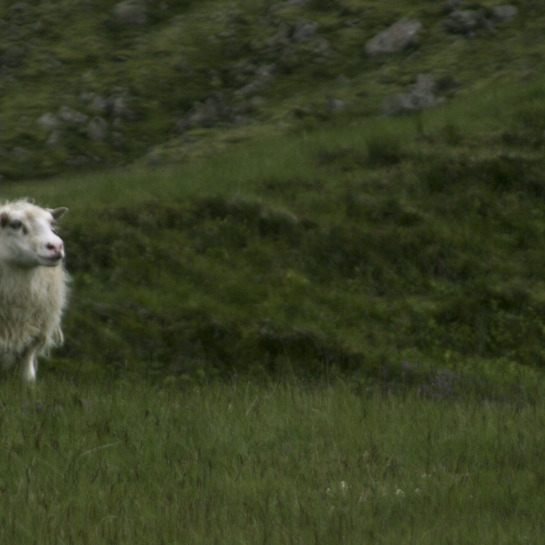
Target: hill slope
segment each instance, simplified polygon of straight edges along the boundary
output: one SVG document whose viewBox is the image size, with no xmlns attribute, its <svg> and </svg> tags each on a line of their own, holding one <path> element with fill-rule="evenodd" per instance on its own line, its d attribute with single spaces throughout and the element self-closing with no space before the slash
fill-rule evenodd
<svg viewBox="0 0 545 545">
<path fill-rule="evenodd" d="M 56 362 L 92 370 L 133 368 L 193 376 L 246 372 L 324 375 L 339 369 L 363 377 L 427 381 L 427 386 L 448 390 L 465 372 L 491 373 L 499 377 L 543 365 L 544 261 L 540 243 L 545 227 L 543 132 L 545 80 L 540 75 L 540 9 L 520 4 L 516 18 L 496 22 L 492 2 L 481 5 L 480 26 L 468 33 L 447 32 L 447 20 L 456 12 L 438 2 L 393 2 L 379 9 L 370 2 L 316 1 L 226 5 L 220 2 L 148 5 L 145 24 L 125 25 L 115 20 L 114 5 L 105 2 L 101 14 L 81 1 L 56 7 L 27 3 L 19 17 L 46 11 L 53 22 L 62 8 L 74 23 L 57 29 L 56 37 L 44 28 L 37 42 L 54 44 L 66 54 L 55 77 L 42 78 L 33 56 L 44 50 L 31 44 L 20 65 L 5 69 L 13 92 L 6 100 L 6 126 L 18 119 L 23 128 L 3 133 L 6 157 L 4 176 L 16 178 L 31 172 L 55 172 L 93 155 L 102 165 L 137 160 L 132 167 L 37 181 L 3 182 L 4 196 L 31 195 L 40 202 L 72 208 L 62 231 L 69 249 L 68 267 L 74 278 L 72 306 L 66 318 L 67 344 Z M 417 40 L 398 53 L 373 57 L 364 52 L 368 40 L 405 16 L 422 25 Z M 383 109 L 417 100 L 416 95 L 432 99 L 436 107 L 407 116 L 384 116 Z M 423 372 L 429 365 L 457 370 L 445 382 Z M 89 123 L 108 131 L 105 141 L 89 141 Z M 69 65 L 84 69 L 71 88 Z M 90 40 L 89 27 L 100 37 L 84 51 L 78 44 Z M 34 121 L 48 111 L 55 114 L 42 120 L 40 137 Z M 86 7 L 88 17 L 76 17 L 77 9 Z M 105 106 L 102 116 L 88 110 Z"/>
<path fill-rule="evenodd" d="M 375 116 L 383 111 L 385 99 L 403 93 L 422 75 L 431 76 L 432 89 L 428 89 L 421 104 L 430 105 L 455 95 L 462 96 L 485 83 L 519 80 L 542 71 L 542 11 L 531 3 L 519 3 L 513 14 L 501 15 L 495 2 L 472 3 L 423 1 L 418 3 L 399 0 L 378 7 L 375 1 L 353 0 L 237 1 L 129 2 L 70 0 L 61 3 L 5 2 L 0 8 L 0 20 L 3 30 L 0 40 L 1 91 L 0 116 L 0 173 L 6 180 L 49 175 L 72 169 L 125 164 L 141 156 L 155 163 L 184 160 L 196 153 L 204 154 L 228 140 L 250 139 L 264 132 L 313 127 L 329 119 Z M 403 27 L 389 42 L 394 53 L 384 54 L 366 44 L 398 21 L 415 22 L 419 29 L 403 41 Z M 399 105 L 395 98 L 387 109 L 397 111 Z"/>
</svg>

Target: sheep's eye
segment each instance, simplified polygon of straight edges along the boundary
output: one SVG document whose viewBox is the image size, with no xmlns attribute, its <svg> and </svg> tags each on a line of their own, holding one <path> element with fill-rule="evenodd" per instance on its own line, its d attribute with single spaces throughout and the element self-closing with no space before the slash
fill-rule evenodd
<svg viewBox="0 0 545 545">
<path fill-rule="evenodd" d="M 17 231 L 21 231 L 23 235 L 27 235 L 28 234 L 28 230 L 27 228 L 22 221 L 18 220 L 14 220 L 10 222 L 10 226 L 12 230 Z"/>
</svg>

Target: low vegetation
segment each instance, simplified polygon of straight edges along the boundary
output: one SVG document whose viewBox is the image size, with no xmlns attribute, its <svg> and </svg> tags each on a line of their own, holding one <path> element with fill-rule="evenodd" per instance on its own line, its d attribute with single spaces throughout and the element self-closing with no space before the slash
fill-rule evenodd
<svg viewBox="0 0 545 545">
<path fill-rule="evenodd" d="M 0 535 L 3 542 L 20 544 L 111 543 L 308 543 L 446 544 L 456 542 L 492 545 L 499 543 L 537 543 L 543 534 L 543 427 L 545 419 L 542 403 L 489 403 L 469 394 L 447 402 L 416 395 L 381 395 L 342 383 L 316 384 L 279 381 L 260 385 L 244 381 L 185 388 L 170 384 L 158 389 L 130 381 L 81 383 L 51 377 L 41 382 L 33 399 L 23 400 L 16 381 L 3 382 L 0 415 L 0 493 L 2 500 Z"/>
</svg>

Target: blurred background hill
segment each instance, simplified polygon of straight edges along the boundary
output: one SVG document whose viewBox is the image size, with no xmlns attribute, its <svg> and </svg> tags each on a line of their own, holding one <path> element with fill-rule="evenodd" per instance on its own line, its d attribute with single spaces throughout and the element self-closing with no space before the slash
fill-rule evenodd
<svg viewBox="0 0 545 545">
<path fill-rule="evenodd" d="M 399 0 L 380 4 L 362 0 L 212 1 L 72 0 L 56 3 L 36 1 L 4 2 L 0 8 L 0 143 L 1 175 L 6 179 L 47 176 L 72 169 L 89 169 L 125 164 L 140 158 L 148 162 L 182 161 L 196 151 L 204 153 L 227 140 L 251 139 L 264 132 L 305 129 L 330 120 L 418 111 L 467 94 L 487 84 L 523 81 L 542 72 L 542 9 L 531 1 L 502 5 L 495 2 L 428 1 L 412 2 Z"/>
</svg>

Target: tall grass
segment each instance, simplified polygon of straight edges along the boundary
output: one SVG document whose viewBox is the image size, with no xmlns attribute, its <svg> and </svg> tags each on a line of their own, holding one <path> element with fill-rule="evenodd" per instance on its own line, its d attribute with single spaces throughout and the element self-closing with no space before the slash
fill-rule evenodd
<svg viewBox="0 0 545 545">
<path fill-rule="evenodd" d="M 79 384 L 48 376 L 31 399 L 23 400 L 16 381 L 8 380 L 1 385 L 0 432 L 0 539 L 5 543 L 31 544 L 94 543 L 312 543 L 445 544 L 455 542 L 482 544 L 538 543 L 544 530 L 542 485 L 544 474 L 542 465 L 544 412 L 541 404 L 488 403 L 470 395 L 446 402 L 411 393 L 397 396 L 374 394 L 346 383 L 309 385 L 293 382 L 264 385 L 245 381 L 183 388 L 174 384 L 158 389 L 141 382 Z"/>
</svg>

